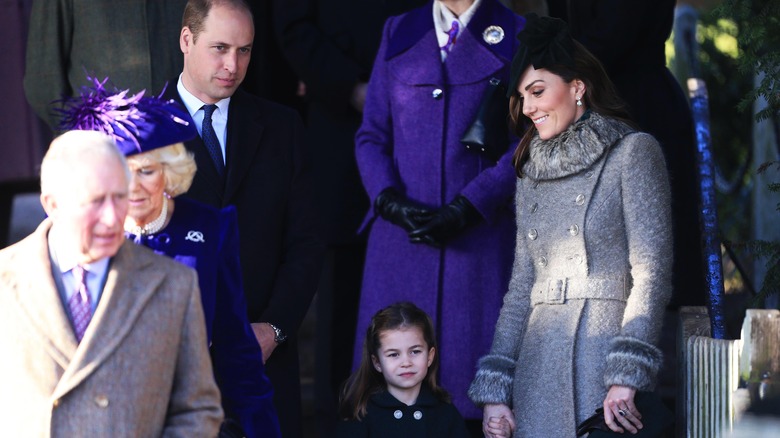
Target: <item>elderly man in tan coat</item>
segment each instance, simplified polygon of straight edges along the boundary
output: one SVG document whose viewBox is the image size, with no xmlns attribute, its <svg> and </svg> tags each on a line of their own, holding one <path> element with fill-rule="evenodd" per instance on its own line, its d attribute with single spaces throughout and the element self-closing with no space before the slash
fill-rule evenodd
<svg viewBox="0 0 780 438">
<path fill-rule="evenodd" d="M 25 240 L 0 252 L 0 353 L 0 436 L 51 437 L 216 437 L 223 414 L 207 350 L 205 329 L 196 272 L 123 239 L 123 223 L 128 207 L 128 172 L 124 159 L 110 138 L 96 132 L 70 131 L 53 141 L 41 166 L 41 201 L 49 217 Z"/>
</svg>

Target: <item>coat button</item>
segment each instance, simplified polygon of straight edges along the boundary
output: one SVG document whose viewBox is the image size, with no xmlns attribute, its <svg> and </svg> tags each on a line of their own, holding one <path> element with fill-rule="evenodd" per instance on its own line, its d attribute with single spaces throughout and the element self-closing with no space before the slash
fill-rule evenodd
<svg viewBox="0 0 780 438">
<path fill-rule="evenodd" d="M 543 256 L 539 258 L 538 261 L 539 266 L 544 267 L 546 267 L 548 263 L 548 260 L 546 259 L 547 258 Z"/>
<path fill-rule="evenodd" d="M 583 262 L 583 257 L 580 255 L 576 255 L 574 258 L 574 260 L 576 263 L 577 264 L 582 264 Z"/>
<path fill-rule="evenodd" d="M 575 199 L 575 203 L 578 205 L 583 205 L 585 201 L 585 197 L 583 194 L 579 194 Z"/>
<path fill-rule="evenodd" d="M 415 420 L 419 420 L 421 419 L 423 415 L 421 411 L 418 410 L 413 413 L 413 416 Z"/>
<path fill-rule="evenodd" d="M 435 99 L 440 99 L 443 93 L 443 92 L 441 89 L 437 88 L 432 91 L 432 97 Z"/>
<path fill-rule="evenodd" d="M 538 236 L 538 233 L 536 229 L 530 229 L 528 232 L 528 238 L 531 240 L 536 240 Z"/>
<path fill-rule="evenodd" d="M 579 229 L 578 225 L 574 224 L 575 225 L 571 225 L 568 230 L 570 235 L 573 236 L 574 236 L 578 235 L 579 231 Z"/>
<path fill-rule="evenodd" d="M 594 172 L 592 171 L 588 171 L 587 173 L 586 171 L 585 177 L 589 179 L 593 177 L 594 176 Z"/>
<path fill-rule="evenodd" d="M 393 414 L 396 419 L 401 419 L 403 416 L 403 414 L 401 410 L 395 410 Z"/>
<path fill-rule="evenodd" d="M 109 403 L 109 398 L 108 400 L 107 396 L 101 394 L 95 397 L 94 401 L 97 406 L 101 408 L 105 408 L 108 407 Z"/>
<path fill-rule="evenodd" d="M 529 211 L 530 209 L 530 213 L 535 213 L 538 209 L 538 203 L 534 203 L 530 206 Z"/>
<path fill-rule="evenodd" d="M 60 399 L 55 399 L 52 403 L 54 408 L 55 408 L 59 407 L 60 403 Z"/>
</svg>

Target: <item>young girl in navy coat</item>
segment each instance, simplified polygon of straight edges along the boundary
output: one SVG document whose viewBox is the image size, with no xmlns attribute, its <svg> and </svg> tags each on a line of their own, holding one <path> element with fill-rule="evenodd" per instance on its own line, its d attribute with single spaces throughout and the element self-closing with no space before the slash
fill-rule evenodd
<svg viewBox="0 0 780 438">
<path fill-rule="evenodd" d="M 451 403 L 448 393 L 436 383 L 439 363 L 433 327 L 430 317 L 411 302 L 400 302 L 384 308 L 374 315 L 366 332 L 360 366 L 345 383 L 341 398 L 338 437 L 402 437 L 406 438 L 427 437 L 469 437 L 463 417 Z"/>
</svg>

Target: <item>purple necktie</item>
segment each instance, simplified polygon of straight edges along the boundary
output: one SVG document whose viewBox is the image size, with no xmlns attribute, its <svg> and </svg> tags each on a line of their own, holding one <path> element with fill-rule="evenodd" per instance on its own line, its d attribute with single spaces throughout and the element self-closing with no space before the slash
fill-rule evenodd
<svg viewBox="0 0 780 438">
<path fill-rule="evenodd" d="M 218 174 L 224 176 L 225 167 L 223 159 L 222 150 L 215 131 L 212 124 L 212 115 L 218 106 L 214 104 L 207 104 L 202 107 L 204 111 L 204 118 L 202 124 L 202 139 L 213 161 Z"/>
<path fill-rule="evenodd" d="M 450 30 L 446 31 L 448 35 L 448 40 L 446 44 L 441 48 L 445 53 L 449 54 L 453 47 L 456 42 L 459 30 L 459 24 L 457 20 L 453 20 Z"/>
<path fill-rule="evenodd" d="M 71 270 L 74 277 L 77 288 L 75 292 L 71 297 L 68 303 L 71 314 L 73 319 L 76 338 L 80 343 L 92 317 L 91 304 L 86 281 L 88 272 L 82 266 L 78 265 Z"/>
</svg>

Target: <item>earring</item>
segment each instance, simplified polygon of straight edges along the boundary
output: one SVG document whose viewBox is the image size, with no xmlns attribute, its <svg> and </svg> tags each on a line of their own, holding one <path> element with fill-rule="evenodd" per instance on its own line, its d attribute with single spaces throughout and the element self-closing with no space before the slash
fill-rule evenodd
<svg viewBox="0 0 780 438">
<path fill-rule="evenodd" d="M 576 100 L 576 106 L 581 107 L 583 105 L 581 99 L 581 97 L 577 97 Z"/>
</svg>

